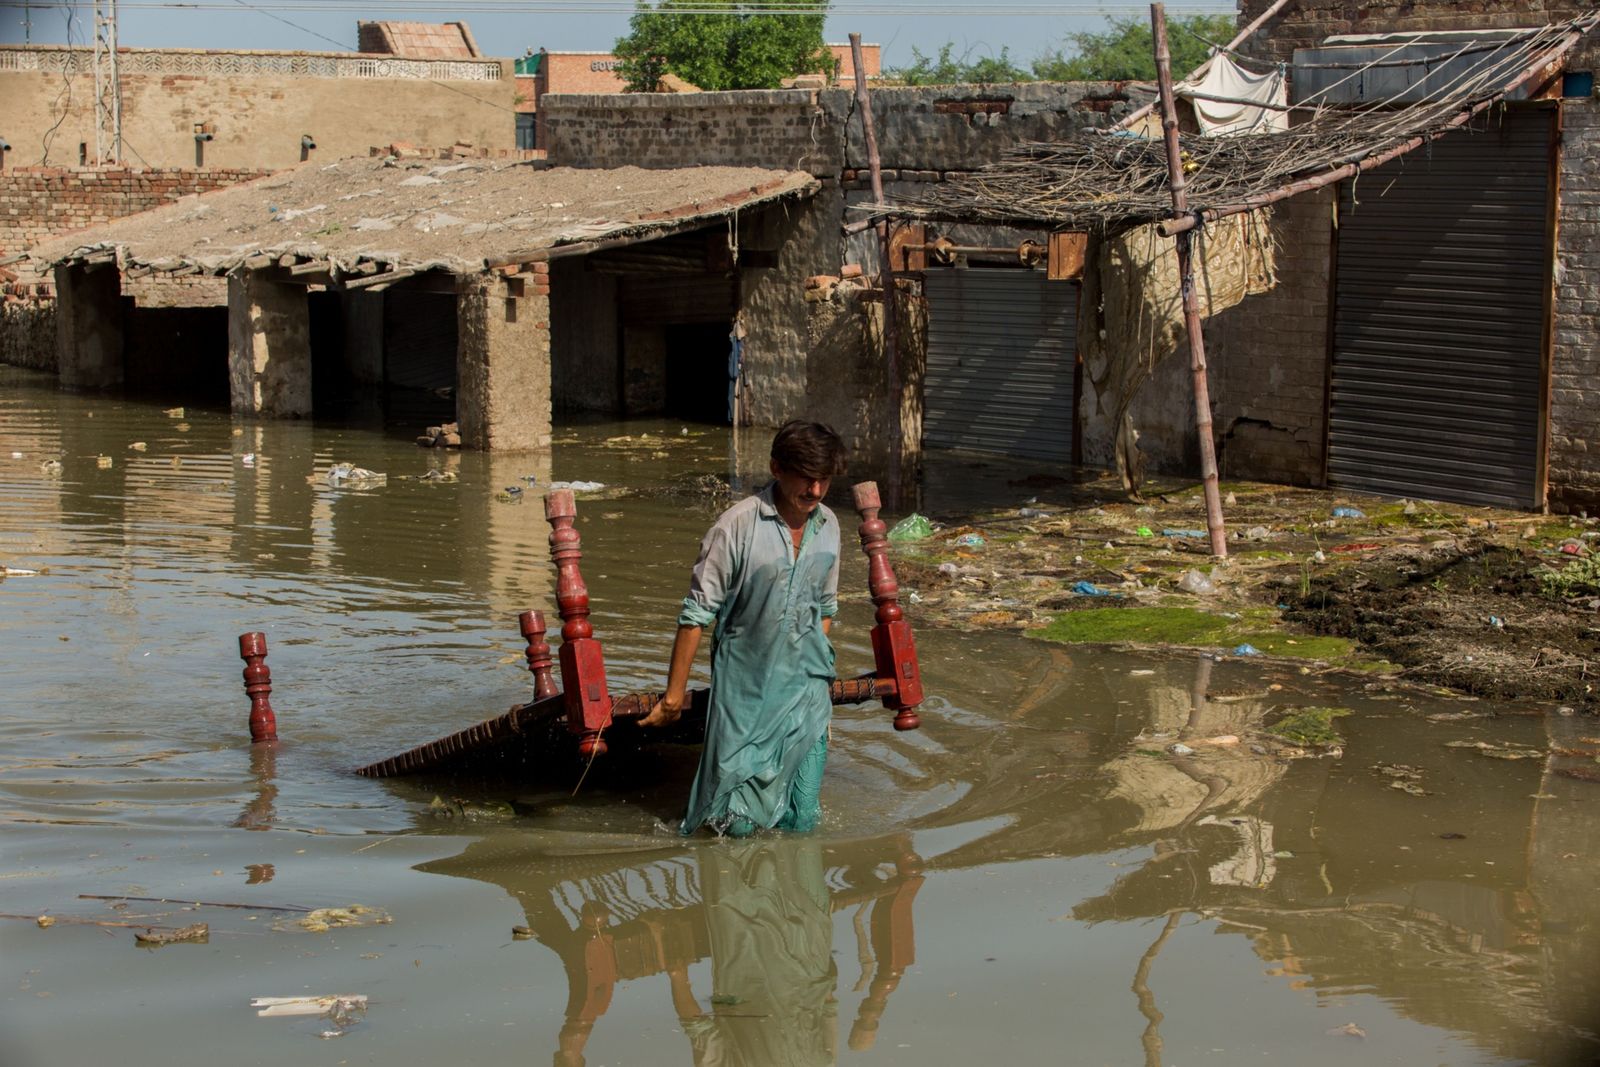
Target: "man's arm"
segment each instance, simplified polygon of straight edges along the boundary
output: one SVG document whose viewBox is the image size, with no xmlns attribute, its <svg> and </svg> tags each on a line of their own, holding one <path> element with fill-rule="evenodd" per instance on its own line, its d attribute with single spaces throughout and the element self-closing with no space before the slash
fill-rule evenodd
<svg viewBox="0 0 1600 1067">
<path fill-rule="evenodd" d="M 697 653 L 702 631 L 700 626 L 680 624 L 676 633 L 671 656 L 667 689 L 663 697 L 655 703 L 650 712 L 639 724 L 645 727 L 667 726 L 677 721 L 688 704 L 687 687 L 689 674 Z"/>
</svg>

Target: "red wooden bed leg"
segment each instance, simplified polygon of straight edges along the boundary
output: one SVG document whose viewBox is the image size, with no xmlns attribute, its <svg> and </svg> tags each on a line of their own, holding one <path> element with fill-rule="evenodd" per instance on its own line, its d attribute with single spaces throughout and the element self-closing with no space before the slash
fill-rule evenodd
<svg viewBox="0 0 1600 1067">
<path fill-rule="evenodd" d="M 876 606 L 876 623 L 871 632 L 877 677 L 894 683 L 894 693 L 883 697 L 884 706 L 896 711 L 893 726 L 898 731 L 912 730 L 920 727 L 920 719 L 914 710 L 924 699 L 919 664 L 911 629 L 898 602 L 898 586 L 888 559 L 887 525 L 879 518 L 881 500 L 876 482 L 862 482 L 852 488 L 854 504 L 862 519 L 859 535 L 863 550 L 869 558 L 869 591 Z"/>
<path fill-rule="evenodd" d="M 535 678 L 535 701 L 555 696 L 560 692 L 554 680 L 552 668 L 552 649 L 546 640 L 547 628 L 543 613 L 535 610 L 522 612 L 518 617 L 521 634 L 527 643 L 525 652 L 528 668 Z"/>
<path fill-rule="evenodd" d="M 556 596 L 559 614 L 563 621 L 559 661 L 569 729 L 580 737 L 579 752 L 586 758 L 602 755 L 608 750 L 601 732 L 611 723 L 611 701 L 608 694 L 601 643 L 593 638 L 587 589 L 579 570 L 581 537 L 575 527 L 576 507 L 571 490 L 554 490 L 545 497 L 546 516 L 552 527 L 549 541 L 558 576 Z"/>
<path fill-rule="evenodd" d="M 249 721 L 252 743 L 275 742 L 277 738 L 275 714 L 270 704 L 269 695 L 272 688 L 269 669 L 264 662 L 267 652 L 266 636 L 261 632 L 249 632 L 239 635 L 240 656 L 246 663 L 243 673 L 245 691 L 251 702 Z"/>
</svg>

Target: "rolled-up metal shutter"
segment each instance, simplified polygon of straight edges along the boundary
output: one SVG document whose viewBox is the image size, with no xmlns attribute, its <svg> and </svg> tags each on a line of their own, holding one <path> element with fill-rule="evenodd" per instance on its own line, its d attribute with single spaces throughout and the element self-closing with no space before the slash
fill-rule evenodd
<svg viewBox="0 0 1600 1067">
<path fill-rule="evenodd" d="M 1552 117 L 1550 111 L 1508 111 L 1484 132 L 1451 134 L 1343 186 L 1338 238 L 1328 463 L 1330 484 L 1382 494 L 1523 507 L 1537 506 L 1542 362 L 1546 294 L 1552 265 L 1547 215 Z"/>
<path fill-rule="evenodd" d="M 1012 269 L 929 270 L 924 281 L 928 312 L 927 366 L 924 387 L 924 444 L 929 447 L 955 448 L 1017 457 L 1072 461 L 1077 283 L 1047 281 L 1043 271 Z"/>
</svg>

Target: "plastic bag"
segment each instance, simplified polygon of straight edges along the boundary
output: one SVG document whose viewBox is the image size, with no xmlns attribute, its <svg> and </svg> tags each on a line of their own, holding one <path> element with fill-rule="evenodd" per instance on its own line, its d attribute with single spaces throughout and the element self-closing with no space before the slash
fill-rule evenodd
<svg viewBox="0 0 1600 1067">
<path fill-rule="evenodd" d="M 901 520 L 892 527 L 886 536 L 891 541 L 914 541 L 927 538 L 934 532 L 929 520 L 917 513 L 912 513 Z"/>
<path fill-rule="evenodd" d="M 1179 579 L 1178 585 L 1183 591 L 1198 595 L 1207 595 L 1215 592 L 1216 588 L 1211 579 L 1197 570 L 1191 569 L 1184 572 Z"/>
</svg>

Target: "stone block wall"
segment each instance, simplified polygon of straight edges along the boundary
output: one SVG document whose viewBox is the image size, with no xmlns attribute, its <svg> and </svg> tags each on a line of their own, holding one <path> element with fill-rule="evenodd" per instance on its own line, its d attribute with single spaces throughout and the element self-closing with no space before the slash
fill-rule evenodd
<svg viewBox="0 0 1600 1067">
<path fill-rule="evenodd" d="M 24 367 L 53 372 L 58 368 L 57 347 L 56 301 L 52 298 L 26 301 L 6 301 L 0 304 L 0 364 Z"/>
<path fill-rule="evenodd" d="M 552 165 L 577 167 L 723 165 L 805 170 L 822 177 L 865 179 L 868 161 L 852 89 L 788 90 L 676 94 L 549 94 L 540 97 L 541 122 L 547 123 L 549 158 Z M 1022 142 L 1059 139 L 1091 126 L 1107 124 L 1139 103 L 1125 86 L 1112 83 L 1030 83 L 1017 85 L 874 89 L 872 96 L 874 122 L 886 182 L 899 179 L 902 171 L 916 172 L 910 180 L 926 180 L 930 174 L 971 170 L 999 159 L 1006 150 Z"/>
<path fill-rule="evenodd" d="M 1600 513 L 1600 378 L 1600 221 L 1600 115 L 1600 106 L 1593 100 L 1563 100 L 1554 333 L 1551 363 L 1548 474 L 1548 502 L 1555 511 Z"/>
<path fill-rule="evenodd" d="M 816 93 L 797 90 L 680 94 L 550 94 L 540 97 L 539 105 L 549 162 L 554 166 L 663 168 L 695 165 L 754 166 L 803 171 L 837 177 L 842 165 L 839 140 L 816 101 Z"/>
</svg>

